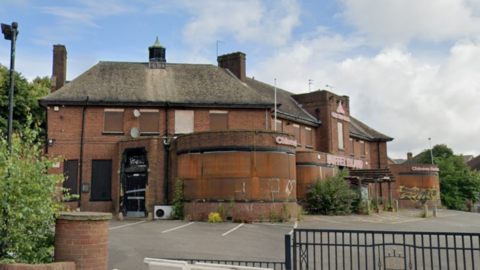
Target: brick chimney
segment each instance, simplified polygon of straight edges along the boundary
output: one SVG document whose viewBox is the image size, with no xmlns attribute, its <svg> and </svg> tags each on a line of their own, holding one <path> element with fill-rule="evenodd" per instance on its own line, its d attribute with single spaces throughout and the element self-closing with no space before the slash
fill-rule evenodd
<svg viewBox="0 0 480 270">
<path fill-rule="evenodd" d="M 413 157 L 413 156 L 411 152 L 408 152 L 407 155 L 407 161 L 411 161 Z"/>
<path fill-rule="evenodd" d="M 51 91 L 52 93 L 59 89 L 64 85 L 66 81 L 67 63 L 67 54 L 66 47 L 63 45 L 57 44 L 59 45 L 54 45 L 53 54 L 53 69 L 51 81 Z"/>
<path fill-rule="evenodd" d="M 244 83 L 246 83 L 246 54 L 241 52 L 236 52 L 228 54 L 222 55 L 217 57 L 218 65 L 219 67 L 227 69 L 235 75 L 238 79 Z"/>
</svg>

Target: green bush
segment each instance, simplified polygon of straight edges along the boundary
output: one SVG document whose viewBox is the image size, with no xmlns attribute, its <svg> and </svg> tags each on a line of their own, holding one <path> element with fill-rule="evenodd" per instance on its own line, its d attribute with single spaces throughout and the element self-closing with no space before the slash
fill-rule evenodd
<svg viewBox="0 0 480 270">
<path fill-rule="evenodd" d="M 307 208 L 309 213 L 328 215 L 344 215 L 349 214 L 358 207 L 358 203 L 359 197 L 357 193 L 351 189 L 349 183 L 343 178 L 349 175 L 347 171 L 341 171 L 337 176 L 329 177 L 324 181 L 319 179 L 307 189 Z"/>
<path fill-rule="evenodd" d="M 173 203 L 171 217 L 177 219 L 183 219 L 184 198 L 184 190 L 183 192 L 184 186 L 184 181 L 180 179 L 177 179 L 174 185 L 174 197 L 172 203 Z"/>
<path fill-rule="evenodd" d="M 219 213 L 215 212 L 214 213 L 210 213 L 208 217 L 208 222 L 211 223 L 221 223 L 222 221 L 222 219 Z"/>
<path fill-rule="evenodd" d="M 7 248 L 0 253 L 0 261 L 24 263 L 47 263 L 53 261 L 53 255 L 55 216 L 58 211 L 65 210 L 65 206 L 61 204 L 61 199 L 68 199 L 68 192 L 64 192 L 65 196 L 61 198 L 62 190 L 61 184 L 64 180 L 63 175 L 46 174 L 55 162 L 62 162 L 59 158 L 55 159 L 46 157 L 42 150 L 42 142 L 39 138 L 39 130 L 35 127 L 30 130 L 31 122 L 27 124 L 22 134 L 12 134 L 11 152 L 8 151 L 6 136 L 0 133 L 0 230 L 7 235 L 0 234 L 0 243 L 5 242 Z"/>
</svg>

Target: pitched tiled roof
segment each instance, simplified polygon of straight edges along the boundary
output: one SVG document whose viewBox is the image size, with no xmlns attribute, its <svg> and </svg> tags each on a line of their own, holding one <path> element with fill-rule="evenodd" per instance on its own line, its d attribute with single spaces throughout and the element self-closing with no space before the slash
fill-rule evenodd
<svg viewBox="0 0 480 270">
<path fill-rule="evenodd" d="M 90 103 L 115 104 L 132 104 L 143 106 L 163 104 L 167 103 L 186 106 L 227 106 L 250 107 L 262 107 L 269 108 L 273 107 L 273 101 L 264 97 L 237 79 L 224 69 L 211 65 L 166 63 L 166 69 L 150 69 L 147 63 L 117 62 L 100 62 L 57 91 L 41 99 L 41 104 L 52 104 L 56 103 L 67 104 L 84 103 L 88 94 Z"/>
<path fill-rule="evenodd" d="M 394 139 L 377 131 L 351 116 L 350 117 L 350 134 L 353 136 L 359 137 L 371 140 L 391 141 Z"/>
<path fill-rule="evenodd" d="M 315 124 L 321 123 L 299 106 L 295 100 L 291 97 L 293 94 L 283 89 L 277 87 L 277 104 L 281 104 L 277 109 L 278 113 L 284 116 L 289 117 L 302 121 L 302 120 L 308 122 Z M 247 78 L 247 85 L 258 92 L 260 94 L 267 99 L 273 102 L 275 93 L 275 87 L 271 85 L 255 80 L 256 79 Z"/>
</svg>

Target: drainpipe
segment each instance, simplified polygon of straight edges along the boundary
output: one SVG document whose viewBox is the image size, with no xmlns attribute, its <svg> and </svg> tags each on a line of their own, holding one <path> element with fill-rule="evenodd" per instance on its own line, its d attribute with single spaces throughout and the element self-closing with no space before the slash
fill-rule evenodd
<svg viewBox="0 0 480 270">
<path fill-rule="evenodd" d="M 45 154 L 48 154 L 49 143 L 48 142 L 48 112 L 47 107 L 44 107 L 45 111 Z"/>
<path fill-rule="evenodd" d="M 87 95 L 84 108 L 83 107 L 82 118 L 82 126 L 81 135 L 80 154 L 80 168 L 79 184 L 80 188 L 79 189 L 78 188 L 79 192 L 78 208 L 81 208 L 82 190 L 81 192 L 83 181 L 83 159 L 84 139 L 85 119 L 86 110 L 88 106 L 89 96 Z"/>
<path fill-rule="evenodd" d="M 169 126 L 168 115 L 168 108 L 169 106 L 168 101 L 165 108 L 165 118 L 166 116 L 165 125 L 165 137 L 166 137 L 163 142 L 165 151 L 164 164 L 165 169 L 164 170 L 165 174 L 164 175 L 164 199 L 166 206 L 168 203 L 168 184 L 169 178 L 168 180 L 169 172 L 169 150 L 171 141 L 168 137 L 169 133 L 168 124 Z"/>
<path fill-rule="evenodd" d="M 377 146 L 378 162 L 378 168 L 381 169 L 381 165 L 380 154 L 380 140 L 377 140 Z"/>
</svg>

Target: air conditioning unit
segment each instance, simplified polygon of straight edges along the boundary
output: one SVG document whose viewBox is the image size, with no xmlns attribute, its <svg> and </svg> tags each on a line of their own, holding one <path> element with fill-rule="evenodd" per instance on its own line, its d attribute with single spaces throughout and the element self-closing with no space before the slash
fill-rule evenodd
<svg viewBox="0 0 480 270">
<path fill-rule="evenodd" d="M 154 206 L 154 219 L 166 219 L 170 218 L 172 210 L 172 206 L 167 206 L 157 205 L 159 206 Z"/>
</svg>

